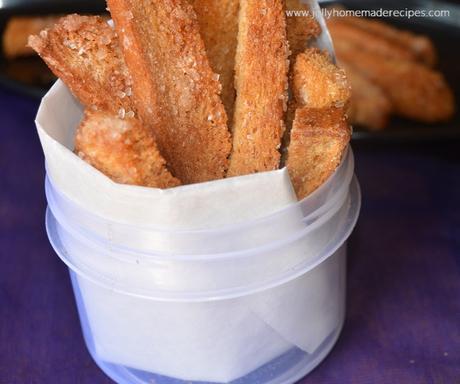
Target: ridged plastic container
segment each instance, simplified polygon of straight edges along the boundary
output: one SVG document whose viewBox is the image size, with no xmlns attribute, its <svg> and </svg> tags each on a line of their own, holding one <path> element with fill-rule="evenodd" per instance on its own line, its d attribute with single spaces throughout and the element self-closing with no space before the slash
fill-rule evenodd
<svg viewBox="0 0 460 384">
<path fill-rule="evenodd" d="M 194 231 L 167 231 L 153 227 L 136 227 L 123 223 L 109 222 L 71 201 L 47 178 L 46 191 L 49 207 L 46 221 L 49 238 L 57 254 L 69 268 L 86 345 L 93 358 L 102 370 L 118 383 L 207 383 L 270 384 L 293 383 L 308 373 L 322 361 L 333 347 L 341 331 L 345 315 L 346 242 L 354 227 L 360 210 L 360 191 L 355 177 L 352 151 L 348 150 L 340 167 L 324 185 L 309 197 L 267 217 L 222 228 Z M 165 253 L 165 241 L 181 245 L 183 252 Z M 154 246 L 160 242 L 163 251 L 159 253 Z"/>
</svg>

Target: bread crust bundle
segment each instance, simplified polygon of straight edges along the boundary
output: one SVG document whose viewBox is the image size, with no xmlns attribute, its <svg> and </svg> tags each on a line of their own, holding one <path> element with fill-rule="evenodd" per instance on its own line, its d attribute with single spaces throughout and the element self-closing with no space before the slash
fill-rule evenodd
<svg viewBox="0 0 460 384">
<path fill-rule="evenodd" d="M 355 17 L 346 17 L 339 19 L 344 23 L 377 36 L 382 37 L 393 44 L 393 46 L 398 46 L 411 52 L 416 59 L 430 67 L 434 67 L 438 60 L 436 50 L 430 39 L 425 36 L 420 36 L 408 31 L 397 29 L 381 21 Z"/>
<path fill-rule="evenodd" d="M 346 63 L 359 71 L 383 89 L 390 100 L 396 113 L 401 116 L 428 123 L 443 121 L 450 119 L 455 111 L 454 96 L 442 74 L 416 62 L 396 60 L 388 58 L 383 61 L 380 56 L 371 55 L 352 44 L 340 41 L 335 44 L 338 55 Z"/>
<path fill-rule="evenodd" d="M 287 165 L 298 197 L 302 199 L 321 185 L 334 171 L 339 164 L 350 138 L 350 130 L 346 119 L 350 90 L 344 72 L 335 66 L 328 55 L 316 49 L 306 49 L 307 41 L 320 33 L 320 29 L 306 5 L 297 0 L 227 0 L 219 2 L 205 0 L 107 0 L 114 23 L 113 29 L 103 18 L 73 15 L 63 18 L 54 26 L 30 38 L 30 46 L 38 52 L 55 74 L 61 78 L 85 107 L 84 117 L 77 131 L 74 151 L 84 160 L 118 183 L 164 188 L 280 169 L 280 151 L 288 154 Z M 292 89 L 289 118 L 293 130 L 286 132 L 285 148 L 281 149 L 288 105 L 288 83 Z M 304 11 L 301 17 L 285 18 L 288 10 Z M 226 113 L 233 113 L 230 125 Z M 290 57 L 289 41 L 294 51 Z"/>
<path fill-rule="evenodd" d="M 336 16 L 327 21 L 331 33 L 339 62 L 350 74 L 350 79 L 354 92 L 350 113 L 352 122 L 373 130 L 380 130 L 386 127 L 391 114 L 424 123 L 446 122 L 455 114 L 455 102 L 453 94 L 443 75 L 433 68 L 437 62 L 437 53 L 432 41 L 427 37 L 399 29 L 382 21 L 350 16 L 340 17 Z"/>
</svg>

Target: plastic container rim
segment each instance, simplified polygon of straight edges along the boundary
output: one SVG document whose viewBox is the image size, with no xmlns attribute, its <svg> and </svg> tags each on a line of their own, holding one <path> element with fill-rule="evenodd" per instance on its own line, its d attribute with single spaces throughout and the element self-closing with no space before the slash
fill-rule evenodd
<svg viewBox="0 0 460 384">
<path fill-rule="evenodd" d="M 354 177 L 350 187 L 351 189 L 351 198 L 349 210 L 349 215 L 344 226 L 346 229 L 339 233 L 335 241 L 330 241 L 321 254 L 313 262 L 307 261 L 303 262 L 292 268 L 282 274 L 263 282 L 233 288 L 199 292 L 167 291 L 150 291 L 143 289 L 138 289 L 135 291 L 128 291 L 126 288 L 118 287 L 116 281 L 111 280 L 99 275 L 99 279 L 90 275 L 70 261 L 65 255 L 65 250 L 60 249 L 55 238 L 56 234 L 51 234 L 52 216 L 51 212 L 47 209 L 46 220 L 46 229 L 51 244 L 53 248 L 62 261 L 73 271 L 78 275 L 88 280 L 97 285 L 114 292 L 138 298 L 166 302 L 207 302 L 233 299 L 254 294 L 271 289 L 289 282 L 307 273 L 321 264 L 334 254 L 339 248 L 343 246 L 351 234 L 357 222 L 361 206 L 361 191 L 356 177 Z"/>
</svg>

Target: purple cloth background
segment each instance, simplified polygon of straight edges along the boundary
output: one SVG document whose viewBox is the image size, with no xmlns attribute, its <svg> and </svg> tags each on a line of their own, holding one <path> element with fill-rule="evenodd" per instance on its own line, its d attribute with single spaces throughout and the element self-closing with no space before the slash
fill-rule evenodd
<svg viewBox="0 0 460 384">
<path fill-rule="evenodd" d="M 347 319 L 343 333 L 335 349 L 319 367 L 299 383 L 306 384 L 329 384 L 460 383 L 460 142 L 412 146 L 355 146 L 358 176 L 362 186 L 364 200 L 361 218 L 349 244 L 348 292 Z M 95 365 L 86 351 L 81 334 L 68 274 L 64 265 L 53 252 L 47 241 L 44 224 L 45 203 L 43 186 L 44 178 L 43 158 L 33 122 L 38 102 L 0 90 L 0 384 L 60 383 L 97 384 L 111 382 Z"/>
</svg>

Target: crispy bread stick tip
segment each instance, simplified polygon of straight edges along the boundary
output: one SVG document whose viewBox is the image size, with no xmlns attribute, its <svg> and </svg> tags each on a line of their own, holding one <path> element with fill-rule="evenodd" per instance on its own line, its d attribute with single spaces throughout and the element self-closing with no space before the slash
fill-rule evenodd
<svg viewBox="0 0 460 384">
<path fill-rule="evenodd" d="M 221 87 L 217 75 L 212 71 L 206 53 L 204 43 L 199 32 L 199 25 L 192 5 L 185 0 L 109 0 L 108 3 L 120 40 L 125 59 L 133 80 L 133 93 L 138 111 L 144 123 L 153 129 L 160 150 L 174 174 L 185 183 L 201 182 L 222 178 L 227 168 L 231 145 L 225 110 L 219 95 Z"/>
<path fill-rule="evenodd" d="M 347 121 L 344 107 L 329 107 L 316 109 L 314 108 L 302 107 L 297 110 L 291 134 L 291 140 L 289 148 L 287 165 L 293 186 L 300 201 L 319 187 L 333 174 L 340 163 L 351 136 L 351 131 Z"/>
<path fill-rule="evenodd" d="M 354 44 L 364 50 L 387 57 L 396 59 L 413 61 L 417 61 L 417 57 L 412 51 L 403 46 L 398 45 L 382 36 L 375 34 L 364 29 L 358 28 L 338 18 L 333 18 L 328 23 L 328 27 L 334 41 L 337 40 L 344 40 Z"/>
<path fill-rule="evenodd" d="M 293 92 L 298 105 L 314 108 L 321 108 L 333 105 L 340 106 L 347 106 L 351 96 L 351 89 L 344 70 L 339 68 L 332 63 L 328 54 L 315 48 L 310 48 L 298 56 L 294 68 L 293 79 L 294 87 Z"/>
<path fill-rule="evenodd" d="M 234 77 L 235 58 L 236 50 L 238 27 L 238 20 L 239 0 L 190 0 L 197 14 L 201 34 L 205 44 L 208 57 L 212 68 L 214 72 L 220 75 L 220 81 L 222 85 L 222 99 L 226 110 L 230 126 L 230 121 L 233 117 L 234 104 L 235 100 Z"/>
<path fill-rule="evenodd" d="M 290 51 L 290 73 L 292 73 L 293 68 L 297 55 L 305 51 L 310 40 L 321 35 L 321 28 L 319 24 L 315 19 L 308 5 L 298 0 L 286 0 L 287 34 Z M 284 166 L 286 158 L 286 150 L 289 144 L 290 133 L 295 113 L 296 105 L 295 99 L 291 98 L 288 104 L 288 109 L 286 115 L 286 129 L 282 141 L 282 149 L 281 166 Z M 290 75 L 290 88 L 293 89 L 292 78 Z"/>
<path fill-rule="evenodd" d="M 392 102 L 395 111 L 398 115 L 419 121 L 428 123 L 449 120 L 455 112 L 455 102 L 453 94 L 442 74 L 418 63 L 386 58 L 361 50 L 352 44 L 336 40 L 336 49 L 339 59 L 346 62 L 381 87 Z"/>
<path fill-rule="evenodd" d="M 340 162 L 351 137 L 351 131 L 346 115 L 351 95 L 351 90 L 344 72 L 332 63 L 328 55 L 316 49 L 308 49 L 305 53 L 299 54 L 294 67 L 294 92 L 298 108 L 297 108 L 291 132 L 286 164 L 299 199 L 303 199 L 325 182 L 330 175 L 335 171 Z"/>
<path fill-rule="evenodd" d="M 129 96 L 131 92 L 131 80 L 120 50 L 115 32 L 102 18 L 95 16 L 89 16 L 70 15 L 61 19 L 53 27 L 43 30 L 40 34 L 29 37 L 29 44 L 42 58 L 54 73 L 66 84 L 81 103 L 87 106 L 117 112 L 122 110 L 128 113 L 132 110 L 131 100 Z"/>
<path fill-rule="evenodd" d="M 372 130 L 380 130 L 385 128 L 392 112 L 392 104 L 381 88 L 361 74 L 361 73 L 345 62 L 340 62 L 340 66 L 346 70 L 347 78 L 349 79 L 352 89 L 351 106 L 349 112 L 349 116 L 351 123 L 366 127 Z"/>
<path fill-rule="evenodd" d="M 282 0 L 243 0 L 240 4 L 238 42 L 236 60 L 236 85 L 237 97 L 235 105 L 235 111 L 233 131 L 233 149 L 228 176 L 236 176 L 279 169 L 281 137 L 284 131 L 284 113 L 286 109 L 287 101 L 288 47 L 286 33 L 286 22 Z"/>
<path fill-rule="evenodd" d="M 108 112 L 87 110 L 76 135 L 76 152 L 80 157 L 116 182 L 124 184 L 136 185 L 159 188 L 167 188 L 177 186 L 181 183 L 170 174 L 166 167 L 165 161 L 161 156 L 156 146 L 151 132 L 147 129 L 135 118 L 129 118 L 121 119 Z"/>
<path fill-rule="evenodd" d="M 315 19 L 308 5 L 298 0 L 286 0 L 287 29 L 287 33 L 291 54 L 291 59 L 293 63 L 297 55 L 305 50 L 310 39 L 317 37 L 321 34 L 321 27 Z"/>
<path fill-rule="evenodd" d="M 433 67 L 437 62 L 437 53 L 434 45 L 430 39 L 425 36 L 417 35 L 411 32 L 398 29 L 381 21 L 355 17 L 346 17 L 342 19 L 342 21 L 373 34 L 384 38 L 395 45 L 397 45 L 411 51 L 414 54 L 418 61 L 422 62 L 429 66 Z"/>
</svg>

